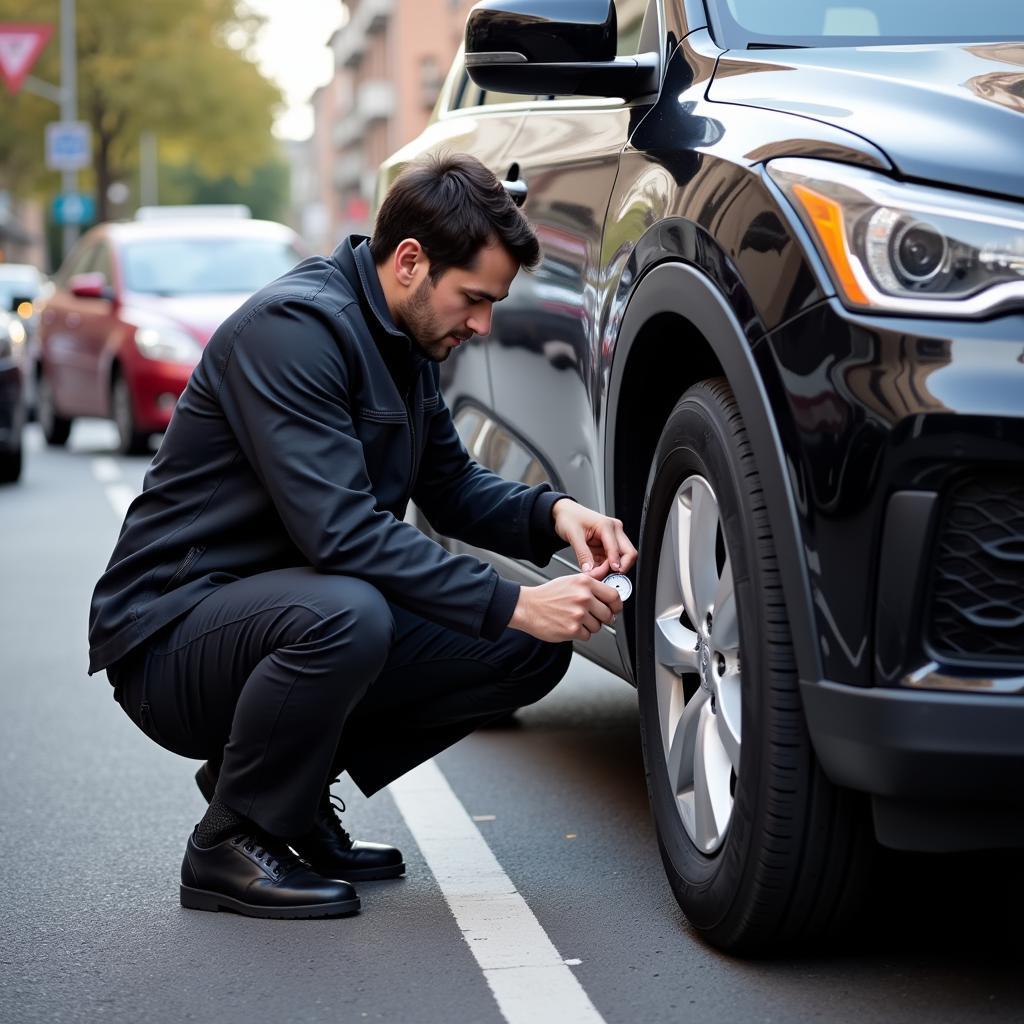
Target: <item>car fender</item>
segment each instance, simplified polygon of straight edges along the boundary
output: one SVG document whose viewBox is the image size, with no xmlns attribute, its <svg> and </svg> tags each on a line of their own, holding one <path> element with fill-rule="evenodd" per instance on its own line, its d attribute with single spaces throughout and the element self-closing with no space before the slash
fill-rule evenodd
<svg viewBox="0 0 1024 1024">
<path fill-rule="evenodd" d="M 815 639 L 810 589 L 801 541 L 797 507 L 786 464 L 784 450 L 761 376 L 742 326 L 716 284 L 697 267 L 672 260 L 655 265 L 636 284 L 622 318 L 610 370 L 604 430 L 606 508 L 615 508 L 615 448 L 617 409 L 625 370 L 631 348 L 647 322 L 657 314 L 670 313 L 686 319 L 707 341 L 727 377 L 741 411 L 758 468 L 772 526 L 800 679 L 820 680 L 821 667 Z M 625 639 L 619 641 L 626 663 L 630 662 L 623 647 Z"/>
</svg>

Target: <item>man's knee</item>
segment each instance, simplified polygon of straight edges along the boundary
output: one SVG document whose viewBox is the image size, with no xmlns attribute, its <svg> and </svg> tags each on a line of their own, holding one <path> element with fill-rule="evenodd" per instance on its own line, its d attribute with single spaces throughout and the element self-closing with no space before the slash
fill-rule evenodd
<svg viewBox="0 0 1024 1024">
<path fill-rule="evenodd" d="M 302 604 L 312 617 L 299 640 L 300 644 L 313 644 L 323 657 L 336 660 L 347 672 L 375 676 L 386 661 L 395 638 L 395 624 L 388 602 L 378 590 L 366 581 L 351 577 L 323 576 L 315 594 Z"/>
</svg>

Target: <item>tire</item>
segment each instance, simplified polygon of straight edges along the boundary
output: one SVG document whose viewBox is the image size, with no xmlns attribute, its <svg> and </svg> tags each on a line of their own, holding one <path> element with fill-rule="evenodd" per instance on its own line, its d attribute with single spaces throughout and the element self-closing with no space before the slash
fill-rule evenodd
<svg viewBox="0 0 1024 1024">
<path fill-rule="evenodd" d="M 113 379 L 110 400 L 111 414 L 117 428 L 118 436 L 117 452 L 124 455 L 149 454 L 149 432 L 137 430 L 131 391 L 124 376 L 118 372 Z"/>
<path fill-rule="evenodd" d="M 0 484 L 16 483 L 20 478 L 23 465 L 23 449 L 20 440 L 17 448 L 9 451 L 0 452 Z"/>
<path fill-rule="evenodd" d="M 738 408 L 726 380 L 714 379 L 693 386 L 673 409 L 660 439 L 647 488 L 638 566 L 637 675 L 647 782 L 662 860 L 674 895 L 693 927 L 714 945 L 730 953 L 759 954 L 845 930 L 860 899 L 874 847 L 862 797 L 831 785 L 816 762 L 803 714 L 787 616 L 770 525 L 756 466 Z M 685 544 L 686 559 L 677 557 L 680 544 Z"/>
<path fill-rule="evenodd" d="M 73 422 L 72 418 L 61 415 L 57 409 L 53 390 L 44 372 L 39 374 L 36 397 L 37 416 L 46 442 L 50 447 L 61 447 L 65 445 L 70 435 Z"/>
</svg>

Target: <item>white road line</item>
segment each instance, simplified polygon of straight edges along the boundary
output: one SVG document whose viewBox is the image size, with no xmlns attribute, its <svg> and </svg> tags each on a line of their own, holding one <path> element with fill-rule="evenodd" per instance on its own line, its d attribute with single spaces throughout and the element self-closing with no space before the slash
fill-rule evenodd
<svg viewBox="0 0 1024 1024">
<path fill-rule="evenodd" d="M 107 457 L 95 457 L 92 461 L 92 470 L 94 478 L 103 483 L 109 483 L 121 480 L 121 473 L 119 465 L 114 459 Z"/>
<path fill-rule="evenodd" d="M 508 1024 L 531 1024 L 550 1020 L 565 1024 L 601 1024 L 602 1018 L 520 894 L 516 890 L 433 759 L 392 783 L 389 789 L 430 868 Z"/>
<path fill-rule="evenodd" d="M 390 785 L 389 790 L 439 886 L 470 949 L 482 971 L 507 1024 L 532 1024 L 544 1020 L 557 1020 L 561 1024 L 604 1024 L 603 1019 L 570 969 L 579 959 L 564 960 L 497 860 L 435 761 L 429 760 Z M 125 483 L 108 482 L 104 490 L 115 512 L 123 518 L 137 491 Z M 120 477 L 116 461 L 97 457 L 93 462 L 94 475 L 110 474 L 110 464 Z"/>
<path fill-rule="evenodd" d="M 115 512 L 120 518 L 124 518 L 131 503 L 138 494 L 136 489 L 124 483 L 111 483 L 104 488 L 107 498 Z"/>
</svg>

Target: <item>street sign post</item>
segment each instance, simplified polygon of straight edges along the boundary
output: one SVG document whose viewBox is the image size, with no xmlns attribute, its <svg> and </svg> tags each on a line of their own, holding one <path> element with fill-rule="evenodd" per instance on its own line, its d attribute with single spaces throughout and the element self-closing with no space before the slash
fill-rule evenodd
<svg viewBox="0 0 1024 1024">
<path fill-rule="evenodd" d="M 71 225 L 78 226 L 92 222 L 95 218 L 95 201 L 91 196 L 74 193 L 62 193 L 55 197 L 53 204 L 53 216 L 56 224 L 67 226 Z"/>
<path fill-rule="evenodd" d="M 45 136 L 46 164 L 51 170 L 66 171 L 77 171 L 88 167 L 91 159 L 91 131 L 88 123 L 79 121 L 60 121 L 46 124 Z"/>
<path fill-rule="evenodd" d="M 25 79 L 53 32 L 53 26 L 47 24 L 31 23 L 0 23 L 0 71 L 9 92 L 14 95 L 19 91 Z"/>
</svg>

